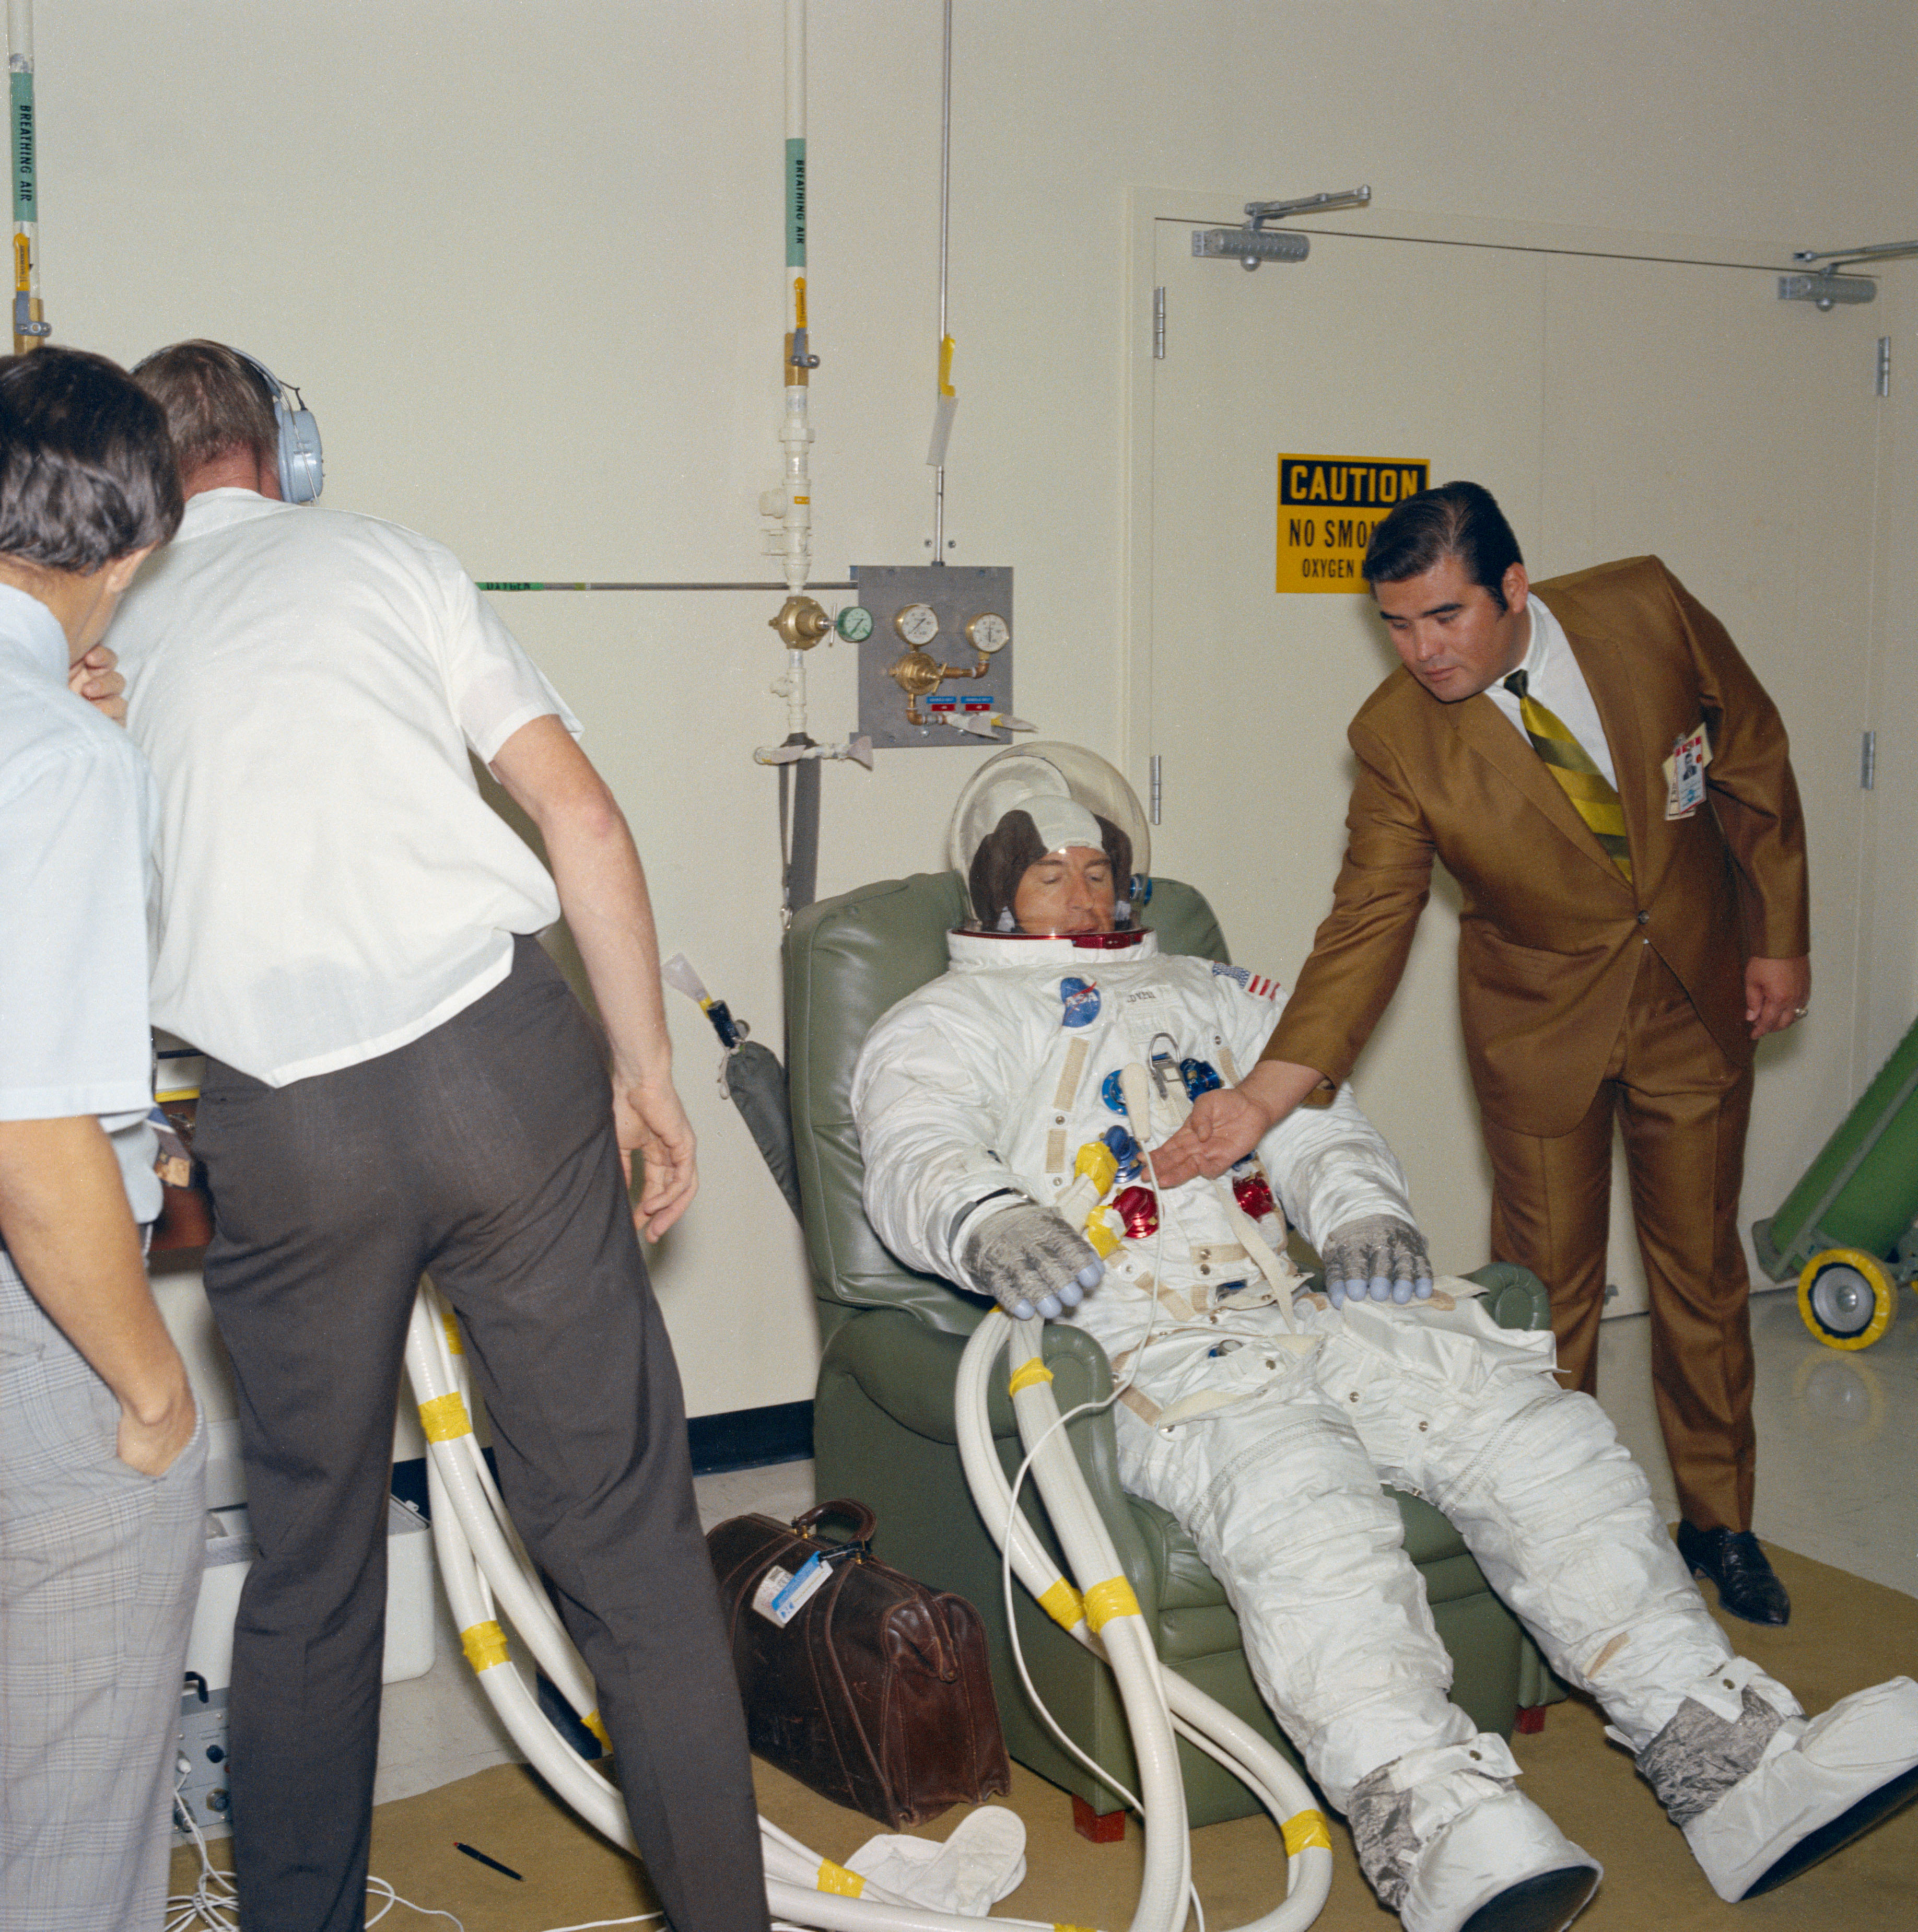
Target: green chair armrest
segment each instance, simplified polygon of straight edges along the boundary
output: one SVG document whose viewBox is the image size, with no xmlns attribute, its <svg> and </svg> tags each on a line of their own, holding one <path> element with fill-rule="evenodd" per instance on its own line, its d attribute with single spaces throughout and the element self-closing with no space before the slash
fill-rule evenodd
<svg viewBox="0 0 1918 1932">
<path fill-rule="evenodd" d="M 1484 1288 L 1484 1304 L 1496 1324 L 1507 1329 L 1538 1330 L 1550 1328 L 1551 1315 L 1549 1292 L 1543 1282 L 1532 1272 L 1512 1263 L 1491 1262 L 1463 1277 Z"/>
</svg>

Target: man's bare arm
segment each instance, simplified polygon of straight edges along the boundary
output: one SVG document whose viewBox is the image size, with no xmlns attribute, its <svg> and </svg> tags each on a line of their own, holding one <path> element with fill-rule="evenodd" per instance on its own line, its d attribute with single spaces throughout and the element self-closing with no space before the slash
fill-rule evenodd
<svg viewBox="0 0 1918 1932">
<path fill-rule="evenodd" d="M 611 791 L 557 717 L 548 715 L 533 720 L 510 736 L 490 764 L 494 775 L 542 833 L 561 903 L 612 1046 L 616 1132 L 630 1180 L 631 1154 L 641 1155 L 644 1180 L 635 1221 L 649 1239 L 657 1239 L 684 1211 L 698 1186 L 694 1136 L 671 1080 L 671 1052 L 660 986 L 656 934 L 642 866 L 626 819 Z"/>
<path fill-rule="evenodd" d="M 111 1390 L 122 1408 L 116 1446 L 120 1460 L 150 1476 L 164 1474 L 191 1439 L 197 1412 L 184 1365 L 158 1310 L 146 1273 L 138 1231 L 128 1207 L 116 1154 L 98 1120 L 90 1115 L 50 1120 L 0 1122 L 0 1231 L 14 1264 L 39 1304 Z"/>
</svg>

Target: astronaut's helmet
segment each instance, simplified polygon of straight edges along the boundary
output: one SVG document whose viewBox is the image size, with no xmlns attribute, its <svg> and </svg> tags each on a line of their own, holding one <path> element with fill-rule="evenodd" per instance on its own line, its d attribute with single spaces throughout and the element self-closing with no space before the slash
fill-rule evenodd
<svg viewBox="0 0 1918 1932">
<path fill-rule="evenodd" d="M 966 929 L 1002 934 L 1079 932 L 1082 928 L 1061 909 L 1067 899 L 1082 904 L 1083 896 L 1038 890 L 1054 874 L 1088 874 L 1088 854 L 1103 855 L 1103 868 L 1092 862 L 1090 873 L 1110 880 L 1113 893 L 1112 928 L 1121 934 L 1139 931 L 1149 890 L 1150 833 L 1138 800 L 1124 778 L 1106 761 L 1082 748 L 1055 742 L 1009 747 L 980 766 L 960 794 L 950 827 L 949 861 L 968 887 L 970 913 Z M 1055 856 L 1060 861 L 1049 874 L 1040 862 Z M 1025 884 L 1025 904 L 1015 909 Z"/>
</svg>

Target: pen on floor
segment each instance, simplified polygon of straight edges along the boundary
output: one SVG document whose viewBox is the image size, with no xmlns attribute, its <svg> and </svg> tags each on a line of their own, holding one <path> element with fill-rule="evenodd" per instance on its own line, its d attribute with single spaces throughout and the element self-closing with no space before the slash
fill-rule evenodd
<svg viewBox="0 0 1918 1932">
<path fill-rule="evenodd" d="M 457 1851 L 506 1876 L 518 1881 L 524 1882 L 522 1874 L 464 1842 L 455 1841 L 455 1848 Z"/>
</svg>

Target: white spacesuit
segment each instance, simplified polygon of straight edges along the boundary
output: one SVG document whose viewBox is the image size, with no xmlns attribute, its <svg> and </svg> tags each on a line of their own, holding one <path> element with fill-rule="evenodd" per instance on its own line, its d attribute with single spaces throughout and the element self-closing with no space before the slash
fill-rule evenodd
<svg viewBox="0 0 1918 1932">
<path fill-rule="evenodd" d="M 1328 1797 L 1346 1812 L 1367 1877 L 1412 1932 L 1562 1927 L 1592 1894 L 1599 1867 L 1514 1790 L 1511 1753 L 1448 1700 L 1451 1671 L 1381 1479 L 1442 1510 L 1562 1676 L 1595 1696 L 1724 1898 L 1780 1882 L 1885 1814 L 1918 1776 L 1918 1688 L 1904 1678 L 1847 1700 L 1808 1729 L 1790 1692 L 1730 1650 L 1660 1522 L 1644 1479 L 1595 1401 L 1556 1384 L 1550 1335 L 1500 1330 L 1458 1280 L 1429 1287 L 1400 1168 L 1345 1089 L 1328 1108 L 1290 1114 L 1227 1181 L 1195 1180 L 1160 1196 L 1139 1159 L 1182 1120 L 1191 1093 L 1251 1066 L 1277 1016 L 1281 989 L 1238 969 L 1166 955 L 1127 917 L 1126 886 L 1144 873 L 1144 823 L 1122 778 L 1074 747 L 1030 746 L 982 766 L 955 815 L 953 851 L 983 928 L 950 935 L 950 970 L 887 1013 L 869 1036 L 853 1078 L 870 1220 L 908 1264 L 1016 1304 L 1056 1294 L 1130 1381 L 1115 1420 L 1124 1482 L 1184 1523 L 1238 1612 L 1255 1679 Z M 1307 1294 L 1285 1256 L 1277 1208 L 1325 1255 L 1342 1305 Z M 1102 878 L 1121 900 L 1088 916 Z"/>
</svg>

